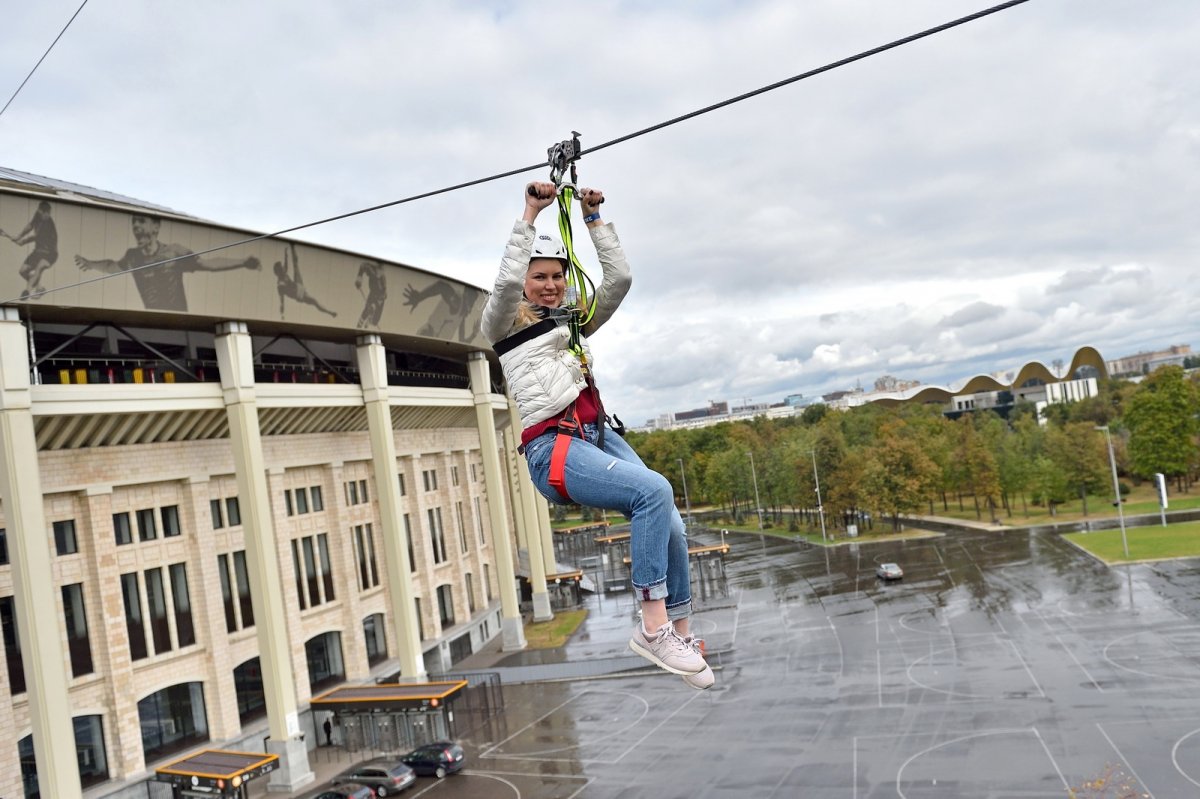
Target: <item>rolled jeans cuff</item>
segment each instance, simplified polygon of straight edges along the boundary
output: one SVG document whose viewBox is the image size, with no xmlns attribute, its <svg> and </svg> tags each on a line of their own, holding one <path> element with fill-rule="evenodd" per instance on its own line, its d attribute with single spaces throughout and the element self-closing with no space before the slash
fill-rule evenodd
<svg viewBox="0 0 1200 799">
<path fill-rule="evenodd" d="M 669 620 L 674 621 L 679 619 L 688 618 L 692 615 L 692 607 L 691 600 L 689 599 L 674 605 L 668 605 L 666 609 Z"/>
<path fill-rule="evenodd" d="M 648 585 L 641 585 L 633 583 L 634 588 L 640 601 L 665 600 L 668 595 L 666 580 L 665 578 Z"/>
</svg>

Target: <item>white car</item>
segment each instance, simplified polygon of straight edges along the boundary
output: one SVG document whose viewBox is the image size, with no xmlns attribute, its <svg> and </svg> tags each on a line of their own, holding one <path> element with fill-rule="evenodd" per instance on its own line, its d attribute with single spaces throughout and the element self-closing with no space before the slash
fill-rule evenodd
<svg viewBox="0 0 1200 799">
<path fill-rule="evenodd" d="M 881 579 L 885 580 L 895 580 L 902 579 L 904 575 L 903 571 L 899 565 L 895 563 L 883 563 L 876 567 L 876 576 Z"/>
</svg>

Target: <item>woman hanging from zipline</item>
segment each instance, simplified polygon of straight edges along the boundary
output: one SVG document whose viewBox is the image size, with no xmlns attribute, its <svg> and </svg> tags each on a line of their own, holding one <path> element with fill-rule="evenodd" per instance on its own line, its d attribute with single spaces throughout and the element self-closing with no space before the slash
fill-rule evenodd
<svg viewBox="0 0 1200 799">
<path fill-rule="evenodd" d="M 714 674 L 703 658 L 700 641 L 689 633 L 691 605 L 687 539 L 669 481 L 646 466 L 607 420 L 593 376 L 591 352 L 586 339 L 612 316 L 631 285 L 630 271 L 613 225 L 601 222 L 599 210 L 604 197 L 598 189 L 579 190 L 582 213 L 602 266 L 603 279 L 591 298 L 571 245 L 569 214 L 573 185 L 558 193 L 553 182 L 534 182 L 525 187 L 523 215 L 513 227 L 492 293 L 483 312 L 481 328 L 499 356 L 507 384 L 522 420 L 522 448 L 534 485 L 551 503 L 573 503 L 621 512 L 631 521 L 631 579 L 641 604 L 641 620 L 631 638 L 629 648 L 664 669 L 679 675 L 692 687 L 705 690 L 714 684 Z M 559 199 L 560 231 L 568 244 L 533 227 L 539 213 Z"/>
</svg>

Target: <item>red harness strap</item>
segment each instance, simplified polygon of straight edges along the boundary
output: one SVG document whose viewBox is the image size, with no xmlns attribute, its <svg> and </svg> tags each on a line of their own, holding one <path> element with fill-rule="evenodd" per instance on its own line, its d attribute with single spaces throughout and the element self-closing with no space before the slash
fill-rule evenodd
<svg viewBox="0 0 1200 799">
<path fill-rule="evenodd" d="M 548 482 L 566 501 L 571 501 L 566 487 L 564 469 L 568 450 L 572 440 L 579 432 L 579 426 L 575 413 L 575 403 L 572 401 L 557 424 L 557 433 L 551 457 Z"/>
</svg>

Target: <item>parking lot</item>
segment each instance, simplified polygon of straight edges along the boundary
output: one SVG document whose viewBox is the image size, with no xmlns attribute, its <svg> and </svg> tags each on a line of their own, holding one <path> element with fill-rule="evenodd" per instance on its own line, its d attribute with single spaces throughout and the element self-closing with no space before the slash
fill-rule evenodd
<svg viewBox="0 0 1200 799">
<path fill-rule="evenodd" d="M 665 673 L 504 687 L 505 713 L 467 737 L 468 769 L 442 783 L 423 779 L 406 796 L 598 799 L 605 797 L 796 797 L 833 799 L 1011 797 L 1065 797 L 1069 788 L 1117 772 L 1155 799 L 1200 796 L 1200 563 L 1191 560 L 1109 569 L 1053 535 L 1013 531 L 966 533 L 823 550 L 758 535 L 730 538 L 729 598 L 713 597 L 695 621 L 719 670 L 715 689 L 698 693 Z M 622 652 L 631 624 L 632 600 L 591 599 L 593 612 L 560 657 L 602 657 Z M 905 579 L 884 584 L 874 574 L 881 561 L 898 562 Z M 527 662 L 532 653 L 517 653 L 498 664 Z"/>
</svg>

